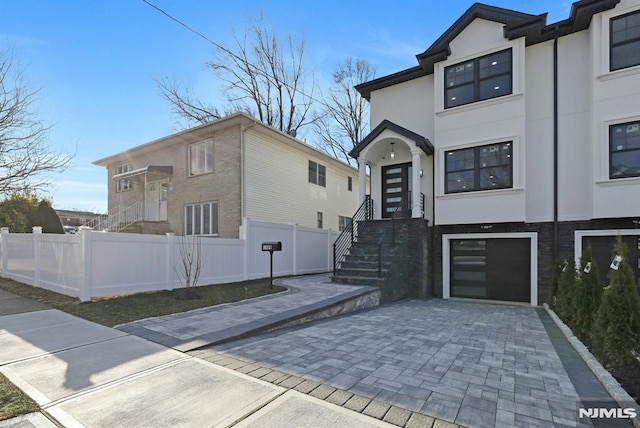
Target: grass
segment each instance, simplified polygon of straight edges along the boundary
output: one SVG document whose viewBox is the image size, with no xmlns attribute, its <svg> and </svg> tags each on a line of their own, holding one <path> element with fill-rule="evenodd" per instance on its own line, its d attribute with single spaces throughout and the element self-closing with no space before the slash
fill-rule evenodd
<svg viewBox="0 0 640 428">
<path fill-rule="evenodd" d="M 275 285 L 270 290 L 270 279 L 262 279 L 233 283 L 202 286 L 193 289 L 203 298 L 191 300 L 179 300 L 181 289 L 120 296 L 88 302 L 81 302 L 77 299 L 7 279 L 0 279 L 0 288 L 11 293 L 37 301 L 57 309 L 106 326 L 112 327 L 116 325 L 151 317 L 183 312 L 195 309 L 257 297 L 283 291 L 284 287 Z"/>
<path fill-rule="evenodd" d="M 13 417 L 38 411 L 39 407 L 27 396 L 19 389 L 12 384 L 7 378 L 0 374 L 0 421 L 12 418 Z"/>
</svg>

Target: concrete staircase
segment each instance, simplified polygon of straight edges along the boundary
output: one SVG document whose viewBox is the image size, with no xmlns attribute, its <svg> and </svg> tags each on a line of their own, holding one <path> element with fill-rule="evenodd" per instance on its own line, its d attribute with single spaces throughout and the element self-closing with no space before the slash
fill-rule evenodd
<svg viewBox="0 0 640 428">
<path fill-rule="evenodd" d="M 390 231 L 391 225 L 389 220 L 365 221 L 360 225 L 361 229 L 357 242 L 354 242 L 344 260 L 336 270 L 336 274 L 332 276 L 332 282 L 345 284 L 382 286 L 392 266 L 394 248 L 392 244 L 392 237 Z M 380 251 L 382 256 L 380 259 Z"/>
<path fill-rule="evenodd" d="M 118 231 L 121 233 L 129 233 L 146 234 L 163 235 L 171 231 L 168 222 L 164 221 L 139 221 L 126 226 Z"/>
</svg>

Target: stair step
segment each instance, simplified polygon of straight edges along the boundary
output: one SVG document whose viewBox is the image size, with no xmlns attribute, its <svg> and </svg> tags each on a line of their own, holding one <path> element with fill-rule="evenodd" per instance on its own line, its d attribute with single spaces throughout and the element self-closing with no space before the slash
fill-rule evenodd
<svg viewBox="0 0 640 428">
<path fill-rule="evenodd" d="M 378 278 L 378 271 L 377 266 L 375 269 L 359 268 L 346 268 L 342 267 L 337 270 L 340 276 L 354 277 L 371 278 Z M 387 271 L 386 269 L 382 269 L 381 272 L 384 277 Z"/>
<path fill-rule="evenodd" d="M 359 285 L 381 286 L 384 282 L 384 278 L 376 278 L 354 277 L 338 275 L 335 275 L 331 277 L 332 282 L 342 284 Z"/>
</svg>

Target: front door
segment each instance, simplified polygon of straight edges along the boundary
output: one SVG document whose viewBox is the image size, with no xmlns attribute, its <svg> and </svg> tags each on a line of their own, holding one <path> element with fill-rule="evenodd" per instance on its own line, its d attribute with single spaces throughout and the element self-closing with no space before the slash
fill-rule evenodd
<svg viewBox="0 0 640 428">
<path fill-rule="evenodd" d="M 412 163 L 405 163 L 382 167 L 382 218 L 390 218 L 395 212 L 400 210 L 404 212 L 406 216 L 410 216 L 410 206 L 411 178 Z"/>
<path fill-rule="evenodd" d="M 167 221 L 167 204 L 169 183 L 161 183 L 160 189 L 158 197 L 159 215 L 159 221 Z"/>
</svg>

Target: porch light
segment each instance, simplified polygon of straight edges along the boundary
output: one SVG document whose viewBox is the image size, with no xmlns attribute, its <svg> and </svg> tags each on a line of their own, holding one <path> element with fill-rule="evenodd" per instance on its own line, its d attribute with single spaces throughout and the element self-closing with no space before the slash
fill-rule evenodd
<svg viewBox="0 0 640 428">
<path fill-rule="evenodd" d="M 420 169 L 419 174 L 420 177 L 423 177 L 423 169 Z"/>
<path fill-rule="evenodd" d="M 390 157 L 392 160 L 395 159 L 394 144 L 396 143 L 392 142 L 391 143 L 391 150 Z"/>
</svg>

